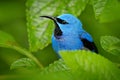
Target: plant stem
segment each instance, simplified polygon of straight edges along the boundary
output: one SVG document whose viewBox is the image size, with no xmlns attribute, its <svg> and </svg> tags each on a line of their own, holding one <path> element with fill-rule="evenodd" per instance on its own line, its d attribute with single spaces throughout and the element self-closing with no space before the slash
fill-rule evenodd
<svg viewBox="0 0 120 80">
<path fill-rule="evenodd" d="M 41 64 L 39 60 L 38 62 L 38 59 L 31 54 L 33 53 L 31 53 L 25 49 L 22 48 L 18 46 L 13 46 L 13 50 L 14 49 L 21 53 L 21 54 L 26 56 L 31 59 L 42 69 L 44 68 L 42 64 L 42 62 Z"/>
</svg>

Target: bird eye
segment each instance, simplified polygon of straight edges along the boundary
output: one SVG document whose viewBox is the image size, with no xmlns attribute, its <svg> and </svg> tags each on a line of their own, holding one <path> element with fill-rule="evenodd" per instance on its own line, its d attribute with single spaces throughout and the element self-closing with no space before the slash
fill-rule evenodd
<svg viewBox="0 0 120 80">
<path fill-rule="evenodd" d="M 68 24 L 68 22 L 59 18 L 56 18 L 57 22 L 59 22 L 61 24 Z"/>
</svg>

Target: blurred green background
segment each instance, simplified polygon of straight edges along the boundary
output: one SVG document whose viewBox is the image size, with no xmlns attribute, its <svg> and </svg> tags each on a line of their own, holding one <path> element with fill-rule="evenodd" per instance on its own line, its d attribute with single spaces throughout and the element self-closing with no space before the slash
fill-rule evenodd
<svg viewBox="0 0 120 80">
<path fill-rule="evenodd" d="M 26 5 L 25 7 L 26 0 L 4 0 L 0 1 L 0 30 L 4 31 L 12 35 L 19 44 L 23 47 L 29 49 L 28 38 L 27 34 L 26 17 Z M 102 49 L 100 45 L 100 41 L 99 41 L 101 36 L 108 35 L 116 36 L 116 37 L 120 38 L 120 20 L 117 20 L 109 22 L 103 23 L 99 23 L 99 21 L 95 19 L 95 17 L 92 6 L 91 5 L 87 5 L 87 6 L 80 16 L 79 17 L 81 20 L 83 24 L 84 29 L 90 33 L 91 33 L 94 39 L 96 44 L 97 44 L 99 51 L 101 54 L 102 55 L 115 62 L 120 62 L 120 59 L 115 56 L 111 55 L 112 54 L 107 53 Z M 24 57 L 26 57 L 22 55 L 18 53 L 18 52 L 11 49 L 3 48 L 0 47 L 0 75 L 9 74 L 13 73 L 9 69 L 11 63 L 20 58 Z M 38 59 L 42 61 L 42 62 L 45 66 L 57 59 L 56 56 L 53 51 L 51 47 L 51 45 L 45 48 L 45 49 L 41 51 L 39 50 L 35 55 Z M 48 61 L 45 61 L 46 57 L 48 59 L 49 57 L 49 61 Z M 42 57 L 39 56 L 42 55 Z M 43 57 L 44 55 L 45 57 Z"/>
<path fill-rule="evenodd" d="M 4 31 L 12 35 L 18 43 L 22 46 L 26 48 L 28 48 L 27 30 L 26 24 L 25 9 L 26 8 L 25 5 L 26 0 L 1 0 L 0 3 L 0 30 Z M 0 74 L 8 74 L 10 72 L 9 68 L 11 63 L 16 60 L 20 58 L 21 57 L 25 57 L 19 54 L 18 53 L 18 52 L 11 49 L 4 48 L 0 48 Z"/>
</svg>

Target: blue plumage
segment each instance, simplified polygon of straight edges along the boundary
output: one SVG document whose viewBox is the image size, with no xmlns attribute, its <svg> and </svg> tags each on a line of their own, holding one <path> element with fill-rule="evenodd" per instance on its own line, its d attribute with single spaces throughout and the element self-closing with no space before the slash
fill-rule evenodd
<svg viewBox="0 0 120 80">
<path fill-rule="evenodd" d="M 55 28 L 53 33 L 52 36 L 52 44 L 53 48 L 58 55 L 59 55 L 59 51 L 62 50 L 72 50 L 87 49 L 93 51 L 97 53 L 98 52 L 96 47 L 90 34 L 85 31 L 82 27 L 82 25 L 81 21 L 72 15 L 70 14 L 64 14 L 62 15 L 61 15 L 57 17 L 42 16 L 40 17 L 44 17 L 49 18 L 53 20 L 55 24 Z"/>
</svg>

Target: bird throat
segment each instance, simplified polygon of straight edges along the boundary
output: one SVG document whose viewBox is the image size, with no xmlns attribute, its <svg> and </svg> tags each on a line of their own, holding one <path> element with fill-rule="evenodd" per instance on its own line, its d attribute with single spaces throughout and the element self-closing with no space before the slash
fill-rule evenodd
<svg viewBox="0 0 120 80">
<path fill-rule="evenodd" d="M 62 32 L 58 24 L 56 22 L 55 24 L 54 35 L 57 39 L 57 37 L 62 35 Z"/>
</svg>

